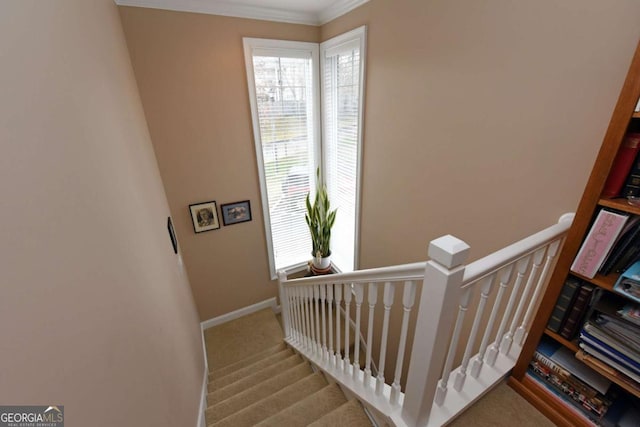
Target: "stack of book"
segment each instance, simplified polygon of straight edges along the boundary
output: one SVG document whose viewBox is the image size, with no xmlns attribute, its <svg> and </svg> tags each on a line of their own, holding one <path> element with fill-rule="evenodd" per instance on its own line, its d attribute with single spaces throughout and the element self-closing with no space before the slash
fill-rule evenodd
<svg viewBox="0 0 640 427">
<path fill-rule="evenodd" d="M 529 375 L 546 389 L 555 395 L 560 397 L 565 406 L 579 417 L 587 419 L 599 425 L 610 425 L 606 420 L 605 416 L 616 398 L 615 390 L 611 390 L 611 382 L 607 379 L 593 370 L 577 359 L 571 351 L 552 340 L 543 337 L 539 344 L 529 367 Z"/>
<path fill-rule="evenodd" d="M 606 298 L 601 299 L 594 307 L 593 313 L 589 320 L 585 322 L 580 333 L 580 347 L 586 354 L 595 358 L 609 367 L 616 376 L 621 377 L 629 384 L 640 390 L 640 322 L 638 318 L 640 307 L 610 295 Z"/>
<path fill-rule="evenodd" d="M 595 292 L 596 287 L 584 281 L 570 275 L 565 282 L 546 328 L 568 340 L 572 340 L 577 334 L 580 329 L 584 318 L 588 315 L 589 311 L 599 292 Z"/>
</svg>

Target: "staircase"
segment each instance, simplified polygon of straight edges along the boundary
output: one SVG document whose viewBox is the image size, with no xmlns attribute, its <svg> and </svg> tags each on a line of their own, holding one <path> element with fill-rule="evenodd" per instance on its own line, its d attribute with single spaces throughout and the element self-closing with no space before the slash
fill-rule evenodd
<svg viewBox="0 0 640 427">
<path fill-rule="evenodd" d="M 265 309 L 206 330 L 205 339 L 209 369 L 207 402 L 208 406 L 205 413 L 207 426 L 293 426 L 371 426 L 372 424 L 358 401 L 353 399 L 349 400 L 336 383 L 332 383 L 319 371 L 315 371 L 311 365 L 284 343 L 282 330 L 271 309 Z"/>
</svg>

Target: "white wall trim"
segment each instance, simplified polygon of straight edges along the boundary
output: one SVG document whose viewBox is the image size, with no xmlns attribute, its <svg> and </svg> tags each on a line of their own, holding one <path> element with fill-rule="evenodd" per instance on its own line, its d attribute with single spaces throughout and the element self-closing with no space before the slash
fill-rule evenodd
<svg viewBox="0 0 640 427">
<path fill-rule="evenodd" d="M 206 427 L 205 411 L 207 407 L 207 395 L 208 369 L 205 363 L 205 366 L 201 394 L 201 398 L 199 408 L 197 427 Z M 206 361 L 206 355 L 205 358 Z"/>
<path fill-rule="evenodd" d="M 275 297 L 263 301 L 231 312 L 205 321 L 201 322 L 201 326 L 203 331 L 214 326 L 231 321 L 238 318 L 261 310 L 267 308 L 272 308 L 273 312 L 278 312 L 279 308 Z"/>
<path fill-rule="evenodd" d="M 318 26 L 326 23 L 369 1 L 370 0 L 338 0 L 327 8 L 316 13 L 280 9 L 268 7 L 233 3 L 221 0 L 113 0 L 118 5 L 160 9 L 176 11 L 209 14 L 244 18 Z"/>
</svg>

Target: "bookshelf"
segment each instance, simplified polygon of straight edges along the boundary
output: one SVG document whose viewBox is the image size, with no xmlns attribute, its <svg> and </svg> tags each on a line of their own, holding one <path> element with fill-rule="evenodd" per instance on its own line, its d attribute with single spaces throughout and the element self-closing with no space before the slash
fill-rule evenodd
<svg viewBox="0 0 640 427">
<path fill-rule="evenodd" d="M 640 206 L 629 205 L 626 199 L 605 199 L 601 197 L 602 192 L 616 155 L 630 124 L 640 124 L 640 113 L 634 111 L 640 97 L 640 42 L 637 47 L 602 144 L 578 207 L 572 224 L 531 328 L 509 380 L 509 385 L 559 426 L 590 426 L 597 425 L 583 417 L 577 416 L 573 408 L 565 402 L 563 398 L 551 392 L 537 381 L 527 374 L 530 363 L 543 336 L 550 338 L 575 354 L 582 354 L 577 340 L 568 340 L 546 328 L 547 324 L 566 280 L 570 273 L 570 268 L 582 244 L 584 238 L 589 231 L 595 214 L 604 207 L 640 216 Z M 634 406 L 640 406 L 640 385 L 614 370 L 602 362 L 587 358 L 581 360 L 591 369 L 601 374 L 627 392 Z M 612 292 L 619 275 L 614 273 L 604 276 L 599 274 L 590 279 L 571 272 L 571 275 L 581 279 L 607 292 Z"/>
</svg>

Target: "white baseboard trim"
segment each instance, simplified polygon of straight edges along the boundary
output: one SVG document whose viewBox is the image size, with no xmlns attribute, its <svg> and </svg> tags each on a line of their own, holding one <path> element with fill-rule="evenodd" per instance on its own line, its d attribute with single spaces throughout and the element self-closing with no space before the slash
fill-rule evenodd
<svg viewBox="0 0 640 427">
<path fill-rule="evenodd" d="M 279 307 L 275 297 L 263 301 L 231 312 L 205 321 L 201 322 L 201 326 L 203 331 L 214 326 L 231 321 L 238 318 L 261 310 L 267 308 L 271 308 L 276 312 Z"/>
<path fill-rule="evenodd" d="M 197 427 L 206 427 L 205 411 L 207 407 L 207 389 L 208 371 L 205 365 L 205 369 L 203 377 L 200 406 L 199 409 Z"/>
</svg>

